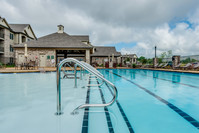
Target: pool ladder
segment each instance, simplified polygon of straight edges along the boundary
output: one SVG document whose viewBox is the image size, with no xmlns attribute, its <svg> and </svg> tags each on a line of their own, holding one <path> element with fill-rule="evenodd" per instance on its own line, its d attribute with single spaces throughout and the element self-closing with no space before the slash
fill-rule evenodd
<svg viewBox="0 0 199 133">
<path fill-rule="evenodd" d="M 77 110 L 89 107 L 104 107 L 112 105 L 117 99 L 118 94 L 117 89 L 114 84 L 109 81 L 106 79 L 104 77 L 100 72 L 89 64 L 85 62 L 81 61 L 76 60 L 78 59 L 71 58 L 67 58 L 63 60 L 57 65 L 57 112 L 54 114 L 59 115 L 63 114 L 62 110 L 61 109 L 61 75 L 61 69 L 64 64 L 67 64 L 71 69 L 72 67 L 66 63 L 74 63 L 74 77 L 75 89 L 77 86 L 77 67 L 80 67 L 80 79 L 82 79 L 82 71 L 84 70 L 85 73 L 85 70 L 92 74 L 92 76 L 94 76 L 101 80 L 102 82 L 99 84 L 88 84 L 88 86 L 101 86 L 105 82 L 112 87 L 114 95 L 113 96 L 112 100 L 110 102 L 103 104 L 83 104 L 77 107 L 73 110 L 72 114 L 76 114 L 78 113 Z M 67 73 L 64 73 L 64 74 L 65 75 Z M 65 71 L 65 67 L 64 70 Z"/>
</svg>

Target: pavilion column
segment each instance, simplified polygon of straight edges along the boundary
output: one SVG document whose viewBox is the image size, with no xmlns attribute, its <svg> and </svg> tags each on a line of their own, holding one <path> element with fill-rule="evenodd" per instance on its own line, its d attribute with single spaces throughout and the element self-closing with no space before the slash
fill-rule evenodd
<svg viewBox="0 0 199 133">
<path fill-rule="evenodd" d="M 111 64 L 113 68 L 114 60 L 114 54 L 112 54 L 112 63 Z"/>
<path fill-rule="evenodd" d="M 90 64 L 90 50 L 86 50 L 86 63 Z"/>
</svg>

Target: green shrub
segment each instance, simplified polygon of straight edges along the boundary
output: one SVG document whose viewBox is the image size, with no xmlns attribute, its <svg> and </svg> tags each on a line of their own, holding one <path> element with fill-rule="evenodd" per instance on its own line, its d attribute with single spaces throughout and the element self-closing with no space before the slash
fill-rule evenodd
<svg viewBox="0 0 199 133">
<path fill-rule="evenodd" d="M 15 67 L 15 64 L 7 64 L 6 67 Z"/>
<path fill-rule="evenodd" d="M 136 68 L 136 64 L 132 64 L 132 67 L 135 68 Z"/>
<path fill-rule="evenodd" d="M 101 64 L 100 67 L 104 67 L 104 64 Z"/>
</svg>

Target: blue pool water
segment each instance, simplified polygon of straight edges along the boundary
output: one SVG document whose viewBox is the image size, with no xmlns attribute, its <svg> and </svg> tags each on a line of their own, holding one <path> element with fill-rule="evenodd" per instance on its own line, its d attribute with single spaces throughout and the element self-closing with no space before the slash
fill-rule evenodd
<svg viewBox="0 0 199 133">
<path fill-rule="evenodd" d="M 87 83 L 98 84 L 98 79 L 89 80 L 89 74 L 78 80 L 78 87 L 74 88 L 74 79 L 62 79 L 62 109 L 64 114 L 59 116 L 53 115 L 56 111 L 56 72 L 46 73 L 1 74 L 0 75 L 0 133 L 11 133 L 15 132 L 24 133 L 36 133 L 34 132 L 43 133 L 82 133 L 134 133 L 199 133 L 199 83 L 199 74 L 193 74 L 170 72 L 128 69 L 108 69 L 104 70 L 98 70 L 103 74 L 105 78 L 115 84 L 118 90 L 118 101 L 108 108 L 92 108 L 79 110 L 79 115 L 71 115 L 72 110 L 81 104 L 88 103 L 102 103 L 109 102 L 112 98 L 112 89 L 104 83 L 102 87 L 87 87 Z"/>
</svg>

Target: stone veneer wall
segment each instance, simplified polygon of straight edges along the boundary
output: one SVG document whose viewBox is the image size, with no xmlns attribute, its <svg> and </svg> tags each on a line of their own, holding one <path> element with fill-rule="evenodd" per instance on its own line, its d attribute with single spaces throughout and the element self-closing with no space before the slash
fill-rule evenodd
<svg viewBox="0 0 199 133">
<path fill-rule="evenodd" d="M 9 63 L 10 61 L 10 57 L 13 57 L 14 59 L 14 52 L 10 52 L 10 45 L 13 45 L 14 44 L 14 40 L 11 40 L 10 37 L 10 31 L 8 29 L 4 29 L 5 39 L 4 37 L 4 42 L 3 47 L 4 45 L 4 50 L 3 61 L 1 61 L 5 64 Z"/>
<path fill-rule="evenodd" d="M 108 58 L 109 57 L 91 57 L 91 64 L 96 63 L 99 65 L 103 64 L 105 67 L 105 63 L 104 59 L 106 59 L 108 61 L 109 61 Z"/>
<path fill-rule="evenodd" d="M 21 35 L 23 35 L 19 33 L 15 33 L 15 34 L 11 32 L 9 31 L 11 30 L 5 29 L 4 30 L 4 41 L 1 41 L 4 43 L 0 44 L 4 47 L 4 54 L 0 55 L 0 62 L 4 62 L 2 63 L 6 64 L 10 63 L 10 58 L 16 58 L 14 50 L 12 53 L 10 50 L 10 46 L 16 44 L 21 43 L 21 41 L 18 41 L 18 39 L 21 40 Z M 13 39 L 14 40 L 10 39 L 10 33 L 14 34 L 13 35 Z M 24 36 L 26 37 L 26 41 L 27 41 L 27 39 L 33 40 L 32 39 L 27 37 L 28 36 Z M 12 60 L 15 61 L 15 60 L 16 59 Z"/>
<path fill-rule="evenodd" d="M 39 60 L 41 54 L 42 55 L 46 55 L 46 61 L 45 59 L 46 63 L 45 62 L 47 68 L 48 67 L 55 67 L 56 63 L 56 51 L 55 49 L 51 49 L 39 48 L 41 49 L 33 48 L 28 48 L 27 53 L 28 51 L 28 56 L 27 61 L 33 60 L 31 61 L 36 61 L 36 63 L 39 67 L 40 59 Z M 15 52 L 16 64 L 18 64 L 19 58 L 19 54 L 23 54 L 24 56 L 25 49 L 23 48 L 15 48 Z M 49 59 L 47 59 L 47 56 L 54 56 L 55 63 L 53 63 L 51 62 L 51 58 Z M 24 61 L 25 63 L 25 60 Z"/>
</svg>

